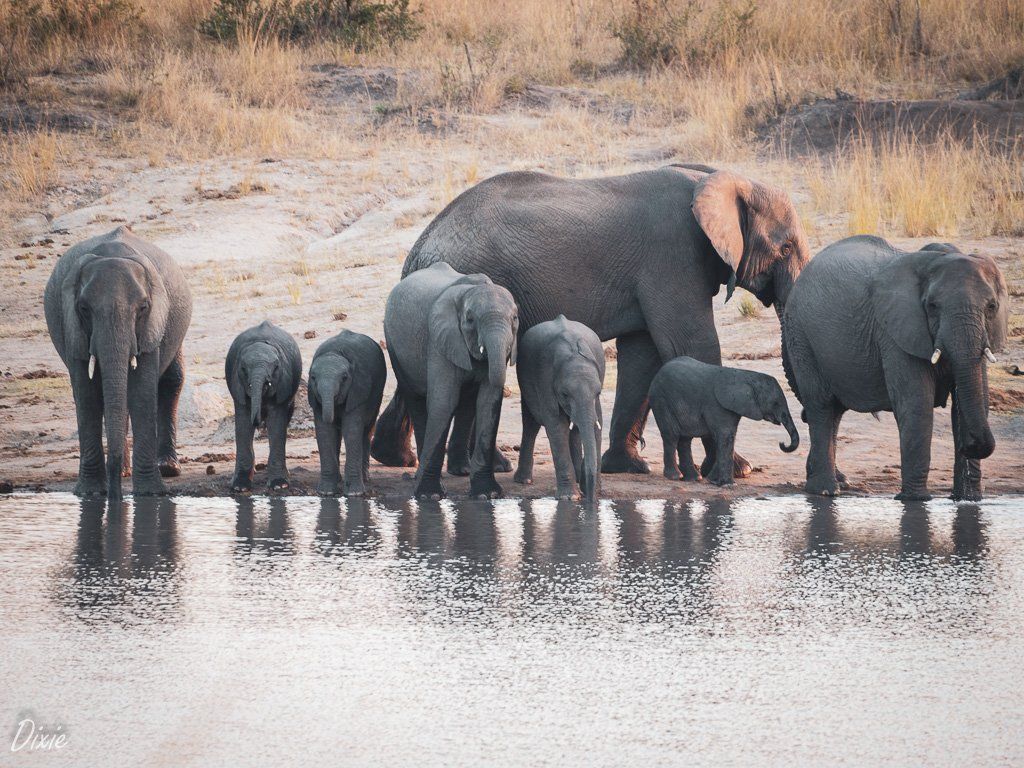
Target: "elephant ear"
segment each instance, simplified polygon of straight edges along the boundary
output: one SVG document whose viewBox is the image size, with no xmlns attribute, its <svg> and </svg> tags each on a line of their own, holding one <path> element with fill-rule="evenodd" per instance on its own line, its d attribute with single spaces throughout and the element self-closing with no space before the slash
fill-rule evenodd
<svg viewBox="0 0 1024 768">
<path fill-rule="evenodd" d="M 170 299 L 162 278 L 152 261 L 141 254 L 137 254 L 135 259 L 145 270 L 147 278 L 149 291 L 150 309 L 139 330 L 139 352 L 152 352 L 159 349 L 165 334 L 169 312 Z"/>
<path fill-rule="evenodd" d="M 460 321 L 461 311 L 461 301 L 468 286 L 453 286 L 445 290 L 435 302 L 429 314 L 428 324 L 431 344 L 444 358 L 463 370 L 472 370 L 472 359 L 461 329 Z"/>
<path fill-rule="evenodd" d="M 714 391 L 717 400 L 722 407 L 743 417 L 754 420 L 759 420 L 763 418 L 761 409 L 758 403 L 757 393 L 752 385 L 743 376 L 735 375 L 729 375 L 724 377 Z"/>
<path fill-rule="evenodd" d="M 90 339 L 83 328 L 77 309 L 77 301 L 81 286 L 83 268 L 99 257 L 95 254 L 89 253 L 80 257 L 73 262 L 65 275 L 60 287 L 61 298 L 62 330 L 67 359 L 88 359 L 90 353 L 89 348 Z"/>
<path fill-rule="evenodd" d="M 732 270 L 727 291 L 727 301 L 732 295 L 736 282 L 736 275 L 741 263 L 744 251 L 743 225 L 746 206 L 752 191 L 752 182 L 739 175 L 726 171 L 716 171 L 703 178 L 696 186 L 691 208 L 697 221 L 719 256 Z"/>
<path fill-rule="evenodd" d="M 922 302 L 922 285 L 913 260 L 906 256 L 897 256 L 890 264 L 881 270 L 875 278 L 871 293 L 875 318 L 894 341 L 898 347 L 908 354 L 923 359 L 930 359 L 935 347 Z"/>
<path fill-rule="evenodd" d="M 988 257 L 988 262 L 992 281 L 998 297 L 998 309 L 996 315 L 989 324 L 988 331 L 990 348 L 998 353 L 1003 350 L 1008 336 L 1009 310 L 1009 297 L 1007 284 L 1000 270 L 993 260 Z"/>
</svg>

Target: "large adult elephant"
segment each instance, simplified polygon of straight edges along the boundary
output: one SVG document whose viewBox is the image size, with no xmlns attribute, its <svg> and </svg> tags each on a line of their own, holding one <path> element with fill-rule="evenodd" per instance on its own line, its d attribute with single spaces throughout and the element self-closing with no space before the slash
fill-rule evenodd
<svg viewBox="0 0 1024 768">
<path fill-rule="evenodd" d="M 137 496 L 167 493 L 161 478 L 180 474 L 175 445 L 177 403 L 184 381 L 182 343 L 191 318 L 192 298 L 182 270 L 168 254 L 122 227 L 74 245 L 59 259 L 45 289 L 44 308 L 50 338 L 69 371 L 77 414 L 80 448 L 80 467 L 76 493 L 84 496 L 106 494 L 111 498 L 120 498 L 127 425 L 130 417 L 134 440 L 132 460 L 133 492 Z M 105 423 L 108 455 L 104 461 L 102 430 Z"/>
<path fill-rule="evenodd" d="M 723 285 L 744 287 L 780 314 L 791 287 L 810 255 L 799 217 L 786 193 L 740 175 L 703 166 L 676 165 L 627 175 L 594 179 L 566 179 L 535 172 L 512 172 L 490 178 L 461 194 L 432 221 L 408 254 L 402 276 L 444 260 L 463 273 L 484 273 L 511 292 L 519 307 L 522 331 L 563 314 L 592 328 L 602 340 L 617 339 L 618 380 L 608 448 L 602 459 L 602 472 L 650 472 L 636 448 L 649 411 L 647 395 L 651 380 L 663 362 L 684 354 L 715 365 L 722 360 L 711 301 Z M 402 466 L 414 463 L 408 443 L 409 424 L 401 402 L 392 401 L 378 423 L 373 455 L 383 463 Z M 749 473 L 749 465 L 737 455 L 737 473 Z M 706 443 L 707 465 L 713 460 L 713 447 Z"/>
</svg>

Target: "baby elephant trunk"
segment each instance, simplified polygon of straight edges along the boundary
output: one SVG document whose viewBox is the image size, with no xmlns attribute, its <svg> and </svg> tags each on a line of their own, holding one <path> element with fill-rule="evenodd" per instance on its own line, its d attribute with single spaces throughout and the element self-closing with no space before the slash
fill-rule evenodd
<svg viewBox="0 0 1024 768">
<path fill-rule="evenodd" d="M 790 453 L 796 450 L 799 445 L 799 435 L 788 409 L 785 409 L 779 416 L 780 424 L 785 427 L 789 435 L 790 441 L 788 445 L 782 442 L 779 443 L 780 449 L 785 452 Z"/>
<path fill-rule="evenodd" d="M 334 423 L 335 417 L 335 405 L 338 392 L 338 386 L 337 382 L 330 379 L 325 380 L 319 380 L 317 384 L 317 396 L 320 402 L 322 419 L 325 423 L 330 424 Z"/>
<path fill-rule="evenodd" d="M 262 410 L 264 384 L 267 380 L 267 372 L 262 370 L 258 370 L 251 375 L 249 384 L 250 386 L 250 393 L 251 421 L 254 426 L 259 426 Z"/>
<path fill-rule="evenodd" d="M 600 443 L 600 428 L 593 405 L 573 409 L 574 413 L 574 426 L 579 432 L 582 451 L 582 461 L 577 470 L 577 479 L 582 497 L 587 500 L 595 499 L 599 489 Z"/>
</svg>

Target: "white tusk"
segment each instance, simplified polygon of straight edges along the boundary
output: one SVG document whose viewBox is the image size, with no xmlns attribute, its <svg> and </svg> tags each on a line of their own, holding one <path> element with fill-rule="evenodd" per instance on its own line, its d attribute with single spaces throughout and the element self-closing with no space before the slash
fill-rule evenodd
<svg viewBox="0 0 1024 768">
<path fill-rule="evenodd" d="M 990 363 L 996 363 L 997 359 L 988 346 L 984 350 L 984 354 L 987 359 Z"/>
<path fill-rule="evenodd" d="M 938 348 L 936 348 L 933 353 L 931 357 L 931 364 L 935 365 L 939 361 L 941 354 L 941 350 Z"/>
<path fill-rule="evenodd" d="M 484 346 L 480 346 L 479 351 L 481 355 L 483 355 L 485 351 Z"/>
<path fill-rule="evenodd" d="M 569 423 L 569 427 L 570 431 L 575 428 L 575 426 L 573 422 L 571 420 Z"/>
<path fill-rule="evenodd" d="M 88 376 L 91 381 L 94 376 L 96 361 L 95 355 L 90 355 L 89 359 L 88 368 Z"/>
<path fill-rule="evenodd" d="M 135 355 L 133 355 L 130 360 L 130 364 L 132 369 L 135 370 L 137 367 L 137 359 Z"/>
<path fill-rule="evenodd" d="M 595 421 L 595 425 L 596 429 L 600 430 L 601 429 L 601 425 L 599 421 Z"/>
</svg>

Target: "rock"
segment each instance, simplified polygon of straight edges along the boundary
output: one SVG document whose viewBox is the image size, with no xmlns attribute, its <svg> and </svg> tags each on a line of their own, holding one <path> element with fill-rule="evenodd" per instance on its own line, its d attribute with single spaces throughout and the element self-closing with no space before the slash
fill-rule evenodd
<svg viewBox="0 0 1024 768">
<path fill-rule="evenodd" d="M 211 464 L 206 466 L 206 474 L 209 475 L 215 475 L 216 471 L 215 467 Z"/>
<path fill-rule="evenodd" d="M 185 427 L 208 427 L 219 422 L 233 414 L 233 404 L 225 382 L 201 376 L 186 376 L 186 380 L 179 403 L 178 417 L 179 425 Z"/>
<path fill-rule="evenodd" d="M 9 494 L 13 493 L 14 489 L 13 482 L 5 480 L 0 482 L 0 494 Z"/>
<path fill-rule="evenodd" d="M 315 330 L 308 330 L 304 332 L 303 337 L 305 339 L 312 339 L 316 338 L 317 334 Z"/>
</svg>

